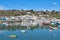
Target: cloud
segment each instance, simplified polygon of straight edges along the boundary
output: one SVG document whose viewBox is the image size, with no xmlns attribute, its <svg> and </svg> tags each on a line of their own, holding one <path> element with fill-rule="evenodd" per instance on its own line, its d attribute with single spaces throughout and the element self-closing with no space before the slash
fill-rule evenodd
<svg viewBox="0 0 60 40">
<path fill-rule="evenodd" d="M 0 10 L 7 10 L 8 8 L 4 6 L 0 5 Z"/>
<path fill-rule="evenodd" d="M 58 4 L 56 3 L 58 2 L 53 2 L 54 5 Z"/>
</svg>

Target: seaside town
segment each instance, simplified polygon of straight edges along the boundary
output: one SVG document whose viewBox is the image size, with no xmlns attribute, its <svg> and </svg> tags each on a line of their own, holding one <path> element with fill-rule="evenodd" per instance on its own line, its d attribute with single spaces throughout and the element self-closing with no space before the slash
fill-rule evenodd
<svg viewBox="0 0 60 40">
<path fill-rule="evenodd" d="M 41 11 L 27 10 L 18 10 L 12 9 L 14 10 L 0 10 L 0 26 L 3 28 L 2 26 L 8 26 L 8 27 L 13 25 L 14 26 L 25 26 L 29 27 L 33 26 L 31 27 L 38 26 L 43 26 L 48 25 L 52 28 L 55 27 L 56 29 L 57 26 L 60 27 L 60 12 L 58 11 L 53 10 L 51 11 L 45 10 L 47 11 Z M 18 13 L 17 14 L 17 12 L 18 12 Z M 0 29 L 1 29 L 1 28 L 0 27 Z"/>
<path fill-rule="evenodd" d="M 60 40 L 60 0 L 0 0 L 0 40 Z"/>
<path fill-rule="evenodd" d="M 0 40 L 60 40 L 60 0 L 0 0 Z"/>
</svg>

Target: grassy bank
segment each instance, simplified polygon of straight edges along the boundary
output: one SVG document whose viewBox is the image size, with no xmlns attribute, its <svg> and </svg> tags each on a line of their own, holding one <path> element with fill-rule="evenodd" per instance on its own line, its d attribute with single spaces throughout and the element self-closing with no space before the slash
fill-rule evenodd
<svg viewBox="0 0 60 40">
<path fill-rule="evenodd" d="M 53 17 L 55 18 L 60 18 L 60 15 L 56 15 L 56 16 Z"/>
</svg>

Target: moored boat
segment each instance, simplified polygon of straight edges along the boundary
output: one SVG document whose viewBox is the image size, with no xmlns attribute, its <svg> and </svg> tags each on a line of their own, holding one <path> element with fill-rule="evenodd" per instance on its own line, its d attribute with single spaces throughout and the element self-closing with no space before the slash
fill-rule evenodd
<svg viewBox="0 0 60 40">
<path fill-rule="evenodd" d="M 21 30 L 22 33 L 25 33 L 27 31 L 25 30 Z"/>
<path fill-rule="evenodd" d="M 11 38 L 16 38 L 17 36 L 13 34 L 8 36 Z"/>
<path fill-rule="evenodd" d="M 60 25 L 60 22 L 57 22 L 57 25 Z"/>
</svg>

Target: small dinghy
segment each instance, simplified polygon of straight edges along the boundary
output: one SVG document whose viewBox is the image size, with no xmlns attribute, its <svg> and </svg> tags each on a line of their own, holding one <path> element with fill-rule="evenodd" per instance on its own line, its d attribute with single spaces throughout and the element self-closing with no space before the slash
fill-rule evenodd
<svg viewBox="0 0 60 40">
<path fill-rule="evenodd" d="M 11 34 L 13 35 L 9 35 L 10 38 L 16 38 L 18 36 Z"/>
<path fill-rule="evenodd" d="M 25 30 L 21 30 L 22 33 L 25 33 L 27 31 Z"/>
</svg>

